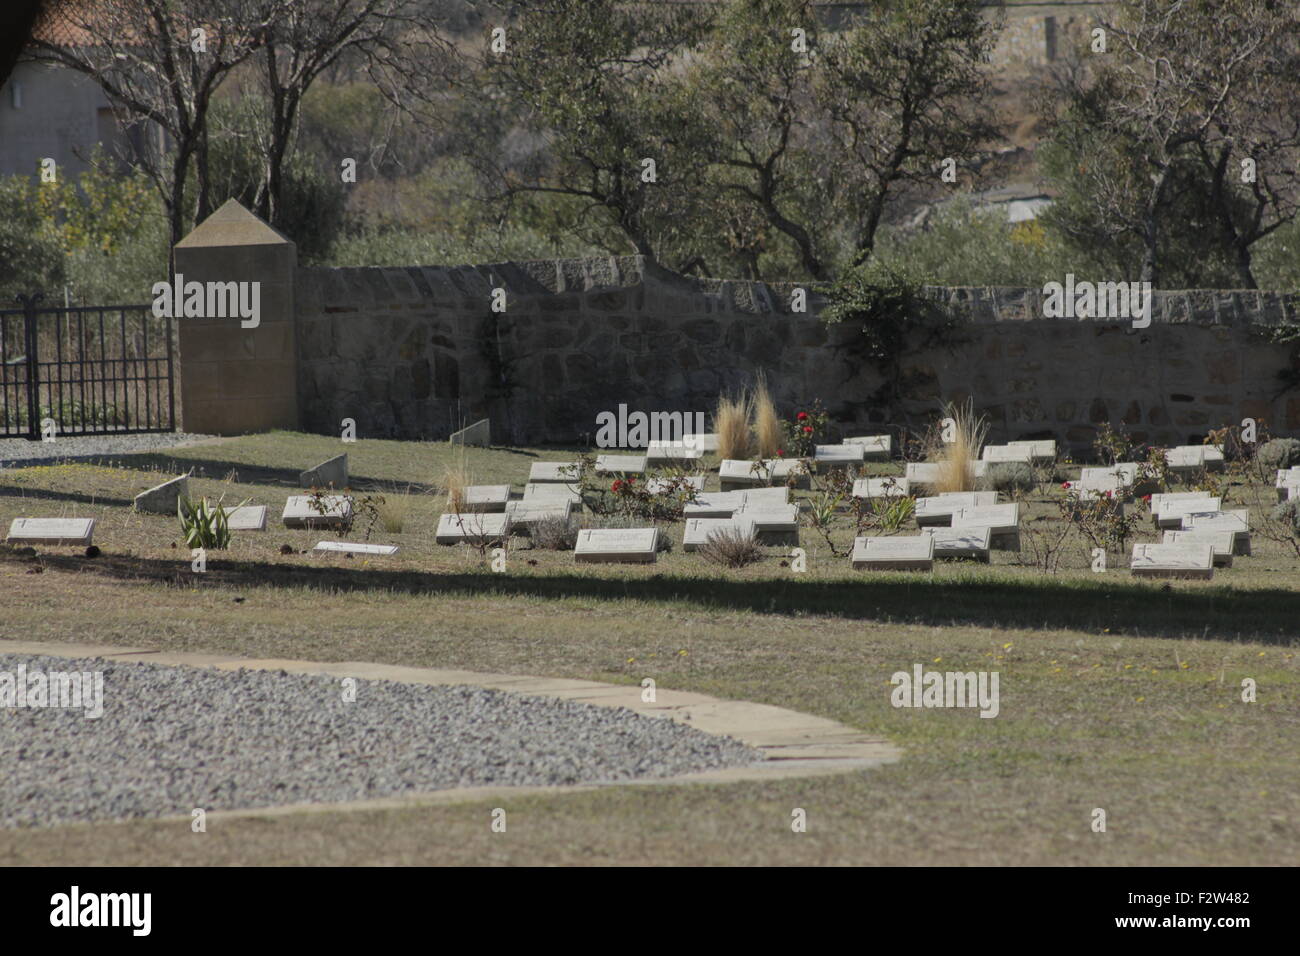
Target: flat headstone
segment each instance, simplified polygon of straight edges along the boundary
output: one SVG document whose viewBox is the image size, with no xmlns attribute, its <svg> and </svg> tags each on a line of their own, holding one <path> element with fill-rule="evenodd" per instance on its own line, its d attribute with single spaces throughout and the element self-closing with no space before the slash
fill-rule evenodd
<svg viewBox="0 0 1300 956">
<path fill-rule="evenodd" d="M 399 550 L 398 546 L 365 543 L 361 542 L 352 543 L 328 541 L 321 541 L 316 544 L 313 550 L 317 551 L 388 556 L 395 555 Z"/>
<path fill-rule="evenodd" d="M 648 461 L 692 461 L 703 457 L 704 450 L 688 443 L 684 441 L 653 442 L 649 443 L 645 453 Z"/>
<path fill-rule="evenodd" d="M 752 522 L 756 532 L 796 532 L 799 527 L 799 508 L 798 504 L 775 505 L 763 503 L 751 503 L 747 501 L 734 517 Z"/>
<path fill-rule="evenodd" d="M 1150 507 L 1153 513 L 1157 512 L 1165 502 L 1207 500 L 1211 497 L 1210 493 L 1201 491 L 1192 491 L 1194 492 L 1153 493 L 1150 498 Z"/>
<path fill-rule="evenodd" d="M 646 491 L 652 494 L 663 494 L 675 486 L 683 490 L 689 488 L 698 493 L 703 492 L 706 477 L 702 475 L 692 475 L 673 479 L 662 477 L 651 478 L 645 484 Z"/>
<path fill-rule="evenodd" d="M 1219 531 L 1194 531 L 1168 530 L 1163 532 L 1162 543 L 1181 546 L 1208 544 L 1212 546 L 1215 566 L 1228 567 L 1232 565 L 1232 558 L 1236 545 L 1236 536 L 1231 530 Z"/>
<path fill-rule="evenodd" d="M 726 459 L 719 463 L 719 475 L 724 491 L 732 488 L 766 484 L 773 480 L 782 481 L 794 476 L 803 474 L 805 470 L 803 461 L 798 459 L 739 460 Z"/>
<path fill-rule="evenodd" d="M 510 518 L 512 528 L 522 528 L 529 531 L 537 521 L 549 518 L 566 520 L 571 516 L 572 506 L 570 501 L 522 500 L 507 502 L 506 513 Z"/>
<path fill-rule="evenodd" d="M 932 485 L 940 481 L 940 467 L 937 463 L 925 462 L 908 463 L 905 467 L 905 476 L 911 484 Z"/>
<path fill-rule="evenodd" d="M 685 505 L 683 510 L 685 518 L 729 518 L 738 510 L 743 507 L 746 493 L 742 491 L 708 492 L 697 495 L 696 501 Z"/>
<path fill-rule="evenodd" d="M 1189 531 L 1225 531 L 1234 534 L 1234 553 L 1241 555 L 1250 555 L 1251 545 L 1249 523 L 1249 513 L 1247 509 L 1226 510 L 1205 510 L 1182 515 L 1181 529 Z"/>
<path fill-rule="evenodd" d="M 482 419 L 462 429 L 451 434 L 449 438 L 449 443 L 455 445 L 486 447 L 490 445 L 490 419 Z"/>
<path fill-rule="evenodd" d="M 855 480 L 852 492 L 853 497 L 869 499 L 893 497 L 904 497 L 909 494 L 910 482 L 904 477 L 887 477 L 885 478 L 864 478 Z"/>
<path fill-rule="evenodd" d="M 1107 466 L 1086 467 L 1081 469 L 1081 481 L 1105 485 L 1133 485 L 1137 483 L 1137 479 L 1139 467 L 1138 463 L 1125 462 Z"/>
<path fill-rule="evenodd" d="M 1179 577 L 1209 579 L 1213 574 L 1214 549 L 1209 543 L 1187 544 L 1139 544 L 1134 545 L 1130 563 L 1131 574 L 1135 576 L 1158 577 Z"/>
<path fill-rule="evenodd" d="M 227 511 L 227 524 L 230 531 L 266 531 L 268 510 L 266 506 L 258 505 L 256 506 L 241 506 Z"/>
<path fill-rule="evenodd" d="M 290 496 L 287 500 L 282 516 L 282 523 L 288 528 L 333 528 L 344 527 L 350 524 L 352 515 L 352 498 L 340 495 L 325 495 L 320 498 L 320 509 L 312 506 L 312 496 Z"/>
<path fill-rule="evenodd" d="M 740 492 L 742 502 L 746 508 L 777 507 L 791 503 L 789 488 L 784 485 L 775 487 L 746 489 Z"/>
<path fill-rule="evenodd" d="M 651 563 L 656 561 L 659 530 L 655 528 L 643 529 L 584 529 L 579 532 L 574 554 L 576 562 L 583 563 Z"/>
<path fill-rule="evenodd" d="M 96 518 L 16 518 L 11 523 L 7 539 L 9 543 L 56 545 L 89 546 L 92 541 Z"/>
<path fill-rule="evenodd" d="M 559 462 L 544 461 L 531 463 L 528 480 L 529 484 L 546 483 L 554 483 L 577 484 L 579 464 L 573 461 Z"/>
<path fill-rule="evenodd" d="M 705 452 L 716 452 L 718 449 L 719 441 L 717 433 L 692 433 L 683 436 L 683 441 L 693 447 Z"/>
<path fill-rule="evenodd" d="M 465 510 L 488 512 L 504 512 L 506 504 L 510 498 L 510 485 L 476 485 L 463 488 Z"/>
<path fill-rule="evenodd" d="M 342 489 L 348 485 L 348 457 L 346 453 L 334 457 L 312 468 L 302 472 L 299 479 L 300 488 L 331 488 Z"/>
<path fill-rule="evenodd" d="M 1002 463 L 1019 463 L 1030 464 L 1032 460 L 1032 452 L 1028 447 L 1005 445 L 988 445 L 983 448 L 981 457 L 982 461 Z"/>
<path fill-rule="evenodd" d="M 580 508 L 582 501 L 581 494 L 575 486 L 557 483 L 530 483 L 524 486 L 523 495 L 523 501 L 530 503 L 544 503 L 554 505 L 565 502 L 576 508 Z"/>
<path fill-rule="evenodd" d="M 1188 499 L 1162 500 L 1158 507 L 1153 507 L 1153 519 L 1157 528 L 1182 528 L 1184 516 L 1197 512 L 1218 512 L 1221 507 L 1221 498 L 1207 496 Z"/>
<path fill-rule="evenodd" d="M 988 527 L 955 528 L 947 527 L 928 527 L 923 529 L 921 533 L 934 538 L 934 558 L 970 558 L 988 562 L 993 531 Z"/>
<path fill-rule="evenodd" d="M 954 528 L 985 527 L 990 528 L 994 539 L 1016 536 L 1019 530 L 1019 503 L 1011 503 L 963 508 L 954 513 L 950 526 Z"/>
<path fill-rule="evenodd" d="M 905 467 L 905 475 L 912 484 L 929 486 L 937 484 L 941 480 L 942 472 L 940 463 L 933 462 L 908 463 Z M 983 461 L 976 461 L 971 463 L 970 472 L 971 477 L 976 478 L 986 476 L 989 462 Z"/>
<path fill-rule="evenodd" d="M 440 515 L 435 534 L 435 543 L 445 545 L 452 545 L 460 543 L 479 543 L 508 537 L 511 523 L 510 515 L 505 513 L 472 512 L 474 513 L 446 514 Z"/>
<path fill-rule="evenodd" d="M 1165 453 L 1166 463 L 1171 470 L 1220 470 L 1224 467 L 1225 461 L 1222 447 L 1210 445 L 1186 445 L 1167 449 Z"/>
<path fill-rule="evenodd" d="M 865 458 L 869 460 L 886 460 L 890 457 L 892 450 L 892 435 L 874 435 L 872 436 L 857 436 L 845 438 L 844 444 L 858 445 L 863 447 Z"/>
<path fill-rule="evenodd" d="M 851 559 L 853 569 L 884 570 L 933 570 L 934 538 L 928 534 L 916 536 L 870 537 L 865 536 L 855 538 Z"/>
<path fill-rule="evenodd" d="M 691 518 L 686 520 L 683 535 L 683 551 L 694 551 L 707 542 L 709 536 L 715 532 L 730 531 L 754 534 L 756 530 L 752 523 L 739 518 L 724 518 Z"/>
<path fill-rule="evenodd" d="M 865 461 L 865 446 L 846 443 L 837 445 L 816 445 L 814 452 L 814 459 L 819 465 L 834 466 L 845 466 L 861 464 Z"/>
<path fill-rule="evenodd" d="M 952 492 L 930 497 L 917 498 L 915 504 L 915 516 L 918 526 L 950 525 L 952 517 L 960 509 L 992 506 L 996 504 L 997 492 Z"/>
<path fill-rule="evenodd" d="M 607 475 L 643 475 L 647 466 L 647 458 L 643 455 L 626 456 L 622 455 L 598 455 L 595 464 L 595 470 L 598 474 Z"/>
<path fill-rule="evenodd" d="M 169 480 L 137 495 L 134 500 L 134 508 L 136 512 L 159 514 L 173 516 L 177 514 L 180 497 L 188 497 L 188 475 L 183 475 Z"/>
<path fill-rule="evenodd" d="M 1010 447 L 1028 447 L 1032 461 L 1050 461 L 1055 459 L 1057 455 L 1056 442 L 1052 439 L 1042 439 L 1040 440 L 1021 440 L 1011 441 L 1006 444 Z"/>
<path fill-rule="evenodd" d="M 1287 469 L 1278 469 L 1275 484 L 1279 501 L 1285 501 L 1297 496 L 1296 492 L 1300 489 L 1300 465 Z"/>
</svg>

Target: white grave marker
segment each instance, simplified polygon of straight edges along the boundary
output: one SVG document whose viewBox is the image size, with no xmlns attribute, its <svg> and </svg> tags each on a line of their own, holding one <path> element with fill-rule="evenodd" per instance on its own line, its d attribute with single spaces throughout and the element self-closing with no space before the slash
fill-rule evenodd
<svg viewBox="0 0 1300 956">
<path fill-rule="evenodd" d="M 1153 520 L 1157 528 L 1183 528 L 1183 517 L 1196 512 L 1216 512 L 1220 510 L 1221 498 L 1204 496 L 1199 498 L 1170 500 L 1163 497 L 1159 506 L 1153 509 Z"/>
<path fill-rule="evenodd" d="M 507 502 L 505 513 L 509 516 L 512 529 L 518 527 L 529 530 L 539 521 L 548 518 L 567 520 L 571 516 L 572 504 L 568 501 L 523 500 Z"/>
<path fill-rule="evenodd" d="M 226 512 L 228 530 L 233 531 L 266 531 L 268 510 L 266 506 L 256 505 L 258 506 L 242 506 L 231 509 Z"/>
<path fill-rule="evenodd" d="M 510 498 L 510 489 L 508 485 L 468 486 L 464 488 L 464 506 L 466 510 L 478 512 L 504 512 L 506 504 Z"/>
<path fill-rule="evenodd" d="M 866 499 L 906 497 L 909 493 L 910 483 L 905 477 L 887 477 L 885 478 L 864 478 L 855 480 L 852 492 L 853 497 Z"/>
<path fill-rule="evenodd" d="M 707 542 L 710 535 L 717 532 L 730 531 L 746 534 L 755 534 L 756 530 L 752 523 L 740 518 L 692 518 L 686 520 L 683 535 L 683 551 L 694 551 Z"/>
<path fill-rule="evenodd" d="M 930 536 L 934 541 L 934 558 L 970 558 L 986 562 L 990 561 L 992 530 L 988 527 L 954 528 L 947 527 L 930 527 L 922 529 L 922 534 Z"/>
<path fill-rule="evenodd" d="M 855 537 L 851 560 L 853 569 L 884 570 L 933 570 L 934 538 L 928 534 L 909 537 Z"/>
<path fill-rule="evenodd" d="M 1212 546 L 1215 566 L 1231 567 L 1236 537 L 1232 531 L 1195 531 L 1165 530 L 1163 534 L 1162 543 L 1181 546 L 1208 544 Z"/>
<path fill-rule="evenodd" d="M 844 438 L 844 444 L 862 446 L 864 453 L 864 457 L 868 460 L 888 460 L 892 451 L 892 435 L 875 435 L 873 436 L 859 436 Z"/>
<path fill-rule="evenodd" d="M 1130 571 L 1133 576 L 1160 577 L 1178 577 L 1208 579 L 1213 576 L 1213 547 L 1208 543 L 1199 543 L 1194 545 L 1172 544 L 1135 544 L 1130 562 Z"/>
<path fill-rule="evenodd" d="M 555 483 L 576 484 L 578 480 L 579 464 L 573 461 L 563 462 L 535 462 L 531 464 L 528 483 Z"/>
<path fill-rule="evenodd" d="M 597 474 L 623 476 L 644 474 L 647 466 L 646 456 L 642 455 L 625 456 L 615 455 L 598 455 L 596 459 L 595 470 Z"/>
<path fill-rule="evenodd" d="M 397 546 L 366 543 L 362 542 L 351 543 L 330 541 L 322 541 L 317 543 L 313 549 L 315 551 L 358 554 L 364 554 L 380 556 L 389 556 L 397 554 L 399 550 Z"/>
<path fill-rule="evenodd" d="M 485 543 L 509 537 L 511 518 L 507 513 L 477 513 L 441 514 L 435 533 L 435 543 L 442 545 L 452 545 L 460 543 Z"/>
<path fill-rule="evenodd" d="M 656 561 L 659 530 L 655 528 L 643 529 L 584 529 L 580 531 L 575 549 L 575 561 L 581 563 L 651 563 Z"/>
<path fill-rule="evenodd" d="M 55 545 L 89 546 L 92 541 L 96 518 L 15 518 L 10 526 L 7 539 L 8 543 Z"/>
<path fill-rule="evenodd" d="M 318 499 L 320 507 L 313 507 L 313 496 L 290 496 L 287 500 L 282 516 L 282 523 L 289 528 L 336 528 L 349 526 L 352 516 L 352 498 L 340 495 L 323 495 Z"/>
</svg>

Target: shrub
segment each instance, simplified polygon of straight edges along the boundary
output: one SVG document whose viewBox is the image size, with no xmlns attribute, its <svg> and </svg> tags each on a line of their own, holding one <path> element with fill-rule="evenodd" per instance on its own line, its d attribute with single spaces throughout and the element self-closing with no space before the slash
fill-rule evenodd
<svg viewBox="0 0 1300 956">
<path fill-rule="evenodd" d="M 1036 484 L 1034 470 L 1030 465 L 1023 462 L 998 462 L 989 464 L 985 476 L 977 481 L 977 485 L 980 490 L 989 490 L 1012 493 L 1032 491 Z"/>
<path fill-rule="evenodd" d="M 1260 446 L 1257 455 L 1258 462 L 1268 468 L 1275 469 L 1287 468 L 1300 464 L 1300 440 L 1289 438 L 1277 438 L 1266 442 Z"/>
<path fill-rule="evenodd" d="M 715 431 L 718 436 L 718 456 L 723 459 L 747 459 L 750 453 L 751 439 L 749 424 L 751 401 L 749 397 L 743 393 L 736 397 L 720 397 L 715 414 Z"/>
<path fill-rule="evenodd" d="M 815 400 L 809 410 L 801 410 L 790 420 L 782 423 L 784 431 L 784 457 L 804 458 L 813 456 L 819 439 L 825 436 L 829 418 L 819 400 Z"/>
<path fill-rule="evenodd" d="M 973 474 L 975 462 L 979 460 L 981 451 L 988 428 L 987 422 L 981 417 L 977 418 L 973 410 L 973 401 L 969 400 L 962 406 L 949 405 L 945 407 L 945 417 L 952 419 L 951 442 L 943 442 L 940 429 L 938 446 L 931 449 L 931 460 L 936 460 L 940 466 L 938 479 L 934 487 L 933 492 L 964 492 L 974 490 L 975 482 Z"/>
<path fill-rule="evenodd" d="M 1292 535 L 1300 537 L 1300 499 L 1293 499 L 1281 503 L 1272 509 L 1270 517 L 1281 525 Z"/>
<path fill-rule="evenodd" d="M 698 554 L 708 562 L 731 568 L 740 568 L 760 560 L 763 556 L 763 550 L 753 532 L 734 528 L 727 528 L 711 533 L 703 545 L 698 548 Z"/>
<path fill-rule="evenodd" d="M 559 551 L 571 551 L 576 547 L 579 525 L 573 519 L 555 515 L 539 518 L 532 526 L 530 537 L 534 548 Z"/>
<path fill-rule="evenodd" d="M 409 492 L 395 492 L 389 495 L 380 496 L 375 499 L 375 506 L 379 523 L 387 533 L 402 533 L 404 522 L 409 510 L 410 502 Z"/>
<path fill-rule="evenodd" d="M 473 484 L 463 452 L 460 456 L 444 466 L 442 477 L 442 484 L 447 496 L 447 512 L 453 514 L 460 514 L 466 510 L 466 489 Z"/>
<path fill-rule="evenodd" d="M 760 373 L 751 402 L 756 450 L 759 458 L 766 459 L 775 457 L 783 445 L 783 431 L 782 424 L 768 389 L 765 377 Z"/>
</svg>

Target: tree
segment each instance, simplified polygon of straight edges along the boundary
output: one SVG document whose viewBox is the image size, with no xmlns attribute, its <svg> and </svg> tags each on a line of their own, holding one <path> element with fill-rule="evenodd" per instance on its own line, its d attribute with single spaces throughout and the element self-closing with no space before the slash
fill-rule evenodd
<svg viewBox="0 0 1300 956">
<path fill-rule="evenodd" d="M 983 146 L 998 137 L 985 105 L 990 90 L 986 67 L 997 30 L 979 0 L 885 0 L 864 19 L 826 43 L 824 70 L 819 72 L 816 98 L 830 123 L 829 175 L 837 180 L 837 209 L 850 216 L 850 239 L 853 264 L 861 264 L 871 256 L 877 232 L 889 203 L 909 184 L 931 189 L 939 182 L 940 164 L 949 159 L 958 166 L 970 163 Z"/>
<path fill-rule="evenodd" d="M 263 162 L 263 175 L 255 196 L 255 212 L 271 224 L 280 223 L 285 165 L 293 148 L 304 98 L 318 78 L 329 69 L 343 63 L 366 75 L 393 105 L 411 112 L 441 94 L 452 71 L 452 46 L 439 34 L 426 5 L 418 0 L 262 0 L 258 21 L 262 23 L 255 57 L 254 88 L 261 92 L 256 120 L 249 128 Z"/>
<path fill-rule="evenodd" d="M 196 171 L 196 202 L 193 219 L 203 219 L 211 210 L 207 165 L 207 120 L 216 90 L 231 70 L 248 59 L 258 47 L 265 29 L 280 11 L 280 5 L 253 0 L 102 0 L 93 4 L 66 4 L 56 11 L 58 21 L 89 36 L 92 42 L 66 47 L 40 39 L 33 44 L 35 58 L 81 71 L 95 80 L 111 100 L 138 122 L 153 123 L 169 141 L 134 158 L 150 175 L 166 206 L 172 245 L 185 235 L 187 223 L 185 200 L 192 162 Z"/>
<path fill-rule="evenodd" d="M 653 258 L 656 254 L 655 232 L 672 213 L 671 195 L 699 169 L 700 152 L 691 148 L 691 110 L 682 108 L 670 66 L 699 42 L 709 14 L 705 8 L 685 5 L 627 4 L 611 0 L 540 0 L 523 8 L 516 19 L 496 26 L 505 32 L 489 37 L 473 85 L 462 105 L 470 113 L 464 149 L 482 175 L 492 199 L 507 203 L 521 196 L 548 194 L 578 201 L 584 214 L 612 223 L 635 252 Z"/>
<path fill-rule="evenodd" d="M 1081 160 L 1065 173 L 1075 180 L 1070 187 L 1091 199 L 1093 210 L 1084 213 L 1101 233 L 1119 241 L 1135 240 L 1141 257 L 1140 279 L 1164 285 L 1166 270 L 1184 268 L 1168 254 L 1194 233 L 1205 250 L 1229 250 L 1240 283 L 1254 288 L 1249 246 L 1296 216 L 1294 170 L 1297 154 L 1297 90 L 1295 44 L 1297 22 L 1294 6 L 1273 0 L 1178 0 L 1123 0 L 1114 18 L 1103 20 L 1108 50 L 1095 56 L 1096 67 L 1078 72 L 1056 100 L 1061 115 L 1053 134 L 1053 146 Z M 1255 159 L 1256 181 L 1243 183 L 1233 159 Z"/>
<path fill-rule="evenodd" d="M 822 29 L 818 22 L 818 5 L 807 0 L 729 0 L 687 81 L 707 120 L 712 175 L 706 184 L 752 206 L 769 228 L 794 244 L 803 275 L 825 281 L 844 262 L 860 263 L 869 258 L 887 209 L 911 184 L 934 192 L 944 158 L 967 164 L 995 133 L 983 105 L 989 91 L 983 70 L 995 31 L 976 0 L 891 0 L 874 6 L 837 29 Z"/>
</svg>

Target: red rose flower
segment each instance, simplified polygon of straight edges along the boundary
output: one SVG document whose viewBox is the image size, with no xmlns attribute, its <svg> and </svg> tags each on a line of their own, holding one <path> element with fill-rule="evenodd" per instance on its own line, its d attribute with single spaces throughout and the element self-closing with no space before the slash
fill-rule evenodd
<svg viewBox="0 0 1300 956">
<path fill-rule="evenodd" d="M 621 480 L 615 480 L 611 486 L 611 490 L 615 493 L 619 493 L 625 483 Z"/>
<path fill-rule="evenodd" d="M 784 449 L 778 449 L 776 453 L 778 457 L 783 457 L 784 453 Z"/>
<path fill-rule="evenodd" d="M 803 431 L 806 434 L 811 434 L 813 431 L 813 426 L 804 426 Z"/>
<path fill-rule="evenodd" d="M 805 412 L 802 411 L 797 414 L 797 420 L 802 421 L 806 421 L 809 415 Z"/>
<path fill-rule="evenodd" d="M 1061 487 L 1068 490 L 1071 486 L 1071 483 L 1067 481 L 1068 482 L 1062 482 Z"/>
</svg>

